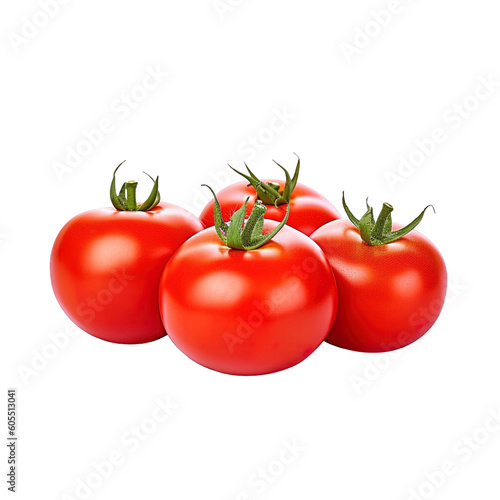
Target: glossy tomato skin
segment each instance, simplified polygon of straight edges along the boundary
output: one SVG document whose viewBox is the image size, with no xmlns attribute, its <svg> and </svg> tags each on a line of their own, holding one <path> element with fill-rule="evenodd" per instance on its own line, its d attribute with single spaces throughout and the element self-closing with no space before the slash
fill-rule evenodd
<svg viewBox="0 0 500 500">
<path fill-rule="evenodd" d="M 318 228 L 331 221 L 339 219 L 340 215 L 333 205 L 324 197 L 312 189 L 302 184 L 297 184 L 291 195 L 290 201 L 291 207 L 287 225 L 307 235 L 311 234 Z M 231 185 L 221 190 L 217 195 L 224 221 L 228 221 L 235 211 L 241 207 L 246 198 L 250 197 L 246 210 L 246 218 L 250 215 L 257 196 L 255 189 L 246 182 L 242 181 Z M 264 216 L 267 219 L 281 222 L 285 216 L 287 204 L 276 207 L 272 205 L 266 205 L 267 211 Z M 212 199 L 201 212 L 200 219 L 205 228 L 214 226 L 214 203 Z M 284 189 L 284 182 L 277 180 L 265 180 L 264 183 L 273 182 L 280 185 L 280 190 Z"/>
<path fill-rule="evenodd" d="M 133 344 L 153 341 L 165 335 L 158 308 L 158 287 L 161 274 L 167 261 L 181 244 L 203 228 L 198 219 L 184 209 L 168 203 L 161 203 L 148 212 L 132 211 L 118 211 L 113 208 L 96 209 L 77 215 L 64 226 L 56 238 L 51 255 L 50 268 L 52 285 L 56 297 L 63 310 L 78 327 L 98 338 L 116 343 Z"/>
<path fill-rule="evenodd" d="M 175 345 L 191 359 L 204 366 L 220 372 L 237 375 L 259 375 L 286 369 L 302 361 L 321 344 L 332 326 L 337 306 L 337 294 L 334 276 L 322 251 L 311 239 L 286 225 L 270 242 L 255 250 L 249 251 L 230 249 L 219 240 L 214 228 L 205 229 L 183 244 L 170 260 L 161 278 L 159 294 L 160 310 L 165 327 Z M 278 223 L 265 220 L 264 233 L 271 231 Z"/>
<path fill-rule="evenodd" d="M 435 322 L 443 306 L 447 288 L 447 275 L 444 261 L 438 250 L 426 237 L 414 230 L 395 242 L 379 246 L 370 246 L 363 242 L 358 229 L 349 220 L 340 220 L 327 224 L 310 236 L 324 251 L 337 279 L 339 307 L 336 320 L 326 341 L 339 347 L 362 352 L 384 352 L 406 346 L 424 335 Z M 392 229 L 399 229 L 401 225 L 394 225 Z"/>
</svg>

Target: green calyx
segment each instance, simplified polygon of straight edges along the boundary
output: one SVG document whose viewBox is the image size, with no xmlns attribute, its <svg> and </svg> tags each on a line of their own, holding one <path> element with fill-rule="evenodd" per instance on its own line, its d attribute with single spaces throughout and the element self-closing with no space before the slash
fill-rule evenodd
<svg viewBox="0 0 500 500">
<path fill-rule="evenodd" d="M 412 231 L 421 221 L 427 209 L 431 206 L 435 213 L 434 206 L 429 205 L 421 212 L 419 216 L 406 226 L 396 231 L 392 231 L 392 220 L 391 213 L 394 209 L 389 203 L 384 203 L 376 222 L 373 215 L 373 209 L 366 200 L 367 210 L 363 216 L 359 220 L 352 214 L 345 201 L 344 192 L 341 201 L 349 219 L 355 227 L 359 229 L 362 238 L 364 242 L 371 246 L 377 246 L 387 244 L 395 241 Z"/>
<path fill-rule="evenodd" d="M 267 205 L 272 205 L 277 206 L 288 203 L 291 194 L 297 184 L 300 168 L 300 158 L 296 155 L 298 159 L 293 177 L 291 177 L 288 171 L 282 166 L 275 161 L 276 164 L 284 171 L 286 179 L 283 191 L 279 191 L 279 184 L 271 182 L 265 183 L 259 180 L 246 164 L 245 165 L 249 175 L 241 172 L 228 165 L 231 169 L 246 179 L 255 189 L 258 196 L 258 200 Z"/>
<path fill-rule="evenodd" d="M 144 203 L 137 203 L 136 198 L 136 191 L 138 183 L 134 181 L 125 182 L 122 186 L 118 195 L 116 192 L 116 183 L 115 176 L 117 171 L 124 162 L 122 162 L 116 168 L 113 174 L 112 182 L 110 188 L 110 196 L 113 206 L 120 211 L 148 211 L 154 208 L 160 201 L 160 194 L 158 188 L 158 182 L 159 178 L 154 179 L 148 174 L 144 172 L 154 183 L 152 191 Z"/>
<path fill-rule="evenodd" d="M 290 208 L 290 203 L 286 202 L 288 205 L 284 219 L 270 233 L 263 235 L 264 215 L 267 210 L 266 206 L 259 200 L 256 201 L 250 215 L 245 222 L 245 217 L 246 209 L 249 198 L 246 199 L 243 206 L 234 213 L 228 223 L 223 221 L 220 205 L 215 193 L 209 185 L 202 184 L 211 191 L 214 197 L 214 213 L 215 229 L 222 242 L 231 249 L 246 250 L 254 250 L 262 246 L 271 240 L 282 228 L 286 223 L 288 219 Z"/>
</svg>

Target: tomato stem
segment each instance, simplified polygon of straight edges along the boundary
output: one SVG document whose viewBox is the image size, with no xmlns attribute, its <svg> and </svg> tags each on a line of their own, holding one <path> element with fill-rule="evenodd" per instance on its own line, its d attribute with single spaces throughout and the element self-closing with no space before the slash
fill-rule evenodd
<svg viewBox="0 0 500 500">
<path fill-rule="evenodd" d="M 116 192 L 116 172 L 124 162 L 123 162 L 118 165 L 114 171 L 110 189 L 110 198 L 113 205 L 118 211 L 148 211 L 155 207 L 160 201 L 160 194 L 158 188 L 158 182 L 159 178 L 154 179 L 148 174 L 144 172 L 154 183 L 153 188 L 149 196 L 145 202 L 141 204 L 136 202 L 136 191 L 138 183 L 132 180 L 123 184 L 118 195 Z"/>
<path fill-rule="evenodd" d="M 380 213 L 373 228 L 372 235 L 373 239 L 381 239 L 383 235 L 386 228 L 386 224 L 389 219 L 390 221 L 391 215 L 392 210 L 393 212 L 393 207 L 387 203 L 383 203 L 383 205 Z M 391 226 L 388 231 L 392 231 L 392 220 L 391 222 Z"/>
<path fill-rule="evenodd" d="M 431 205 L 426 206 L 422 212 L 410 223 L 406 226 L 396 231 L 392 231 L 392 215 L 393 207 L 388 203 L 383 204 L 380 214 L 375 222 L 373 214 L 373 209 L 366 200 L 367 210 L 361 219 L 357 219 L 352 213 L 345 202 L 344 192 L 342 195 L 342 203 L 349 219 L 355 227 L 359 229 L 361 237 L 365 243 L 371 246 L 377 246 L 387 244 L 395 241 L 412 231 L 421 221 L 427 209 L 431 206 L 435 213 L 435 208 Z"/>
<path fill-rule="evenodd" d="M 209 189 L 214 197 L 214 213 L 215 229 L 222 242 L 231 249 L 244 250 L 248 251 L 257 249 L 271 240 L 282 228 L 286 223 L 288 219 L 290 208 L 289 199 L 285 216 L 281 222 L 269 234 L 262 234 L 264 223 L 264 215 L 267 210 L 266 206 L 259 200 L 256 201 L 248 219 L 245 221 L 246 208 L 249 200 L 248 196 L 242 207 L 235 212 L 228 223 L 223 220 L 220 206 L 216 194 L 209 185 L 201 184 Z"/>
<path fill-rule="evenodd" d="M 263 183 L 250 169 L 245 162 L 244 164 L 248 173 L 248 175 L 237 170 L 230 165 L 229 166 L 231 169 L 246 179 L 255 188 L 257 195 L 257 199 L 267 205 L 279 206 L 288 203 L 291 194 L 296 186 L 300 170 L 300 158 L 296 155 L 298 159 L 293 177 L 291 177 L 288 171 L 274 160 L 273 161 L 284 171 L 286 180 L 283 191 L 278 190 L 280 187 L 278 183 L 273 182 Z"/>
<path fill-rule="evenodd" d="M 125 203 L 126 210 L 137 210 L 136 191 L 138 183 L 135 181 L 131 181 L 124 183 L 126 194 L 126 205 Z"/>
</svg>

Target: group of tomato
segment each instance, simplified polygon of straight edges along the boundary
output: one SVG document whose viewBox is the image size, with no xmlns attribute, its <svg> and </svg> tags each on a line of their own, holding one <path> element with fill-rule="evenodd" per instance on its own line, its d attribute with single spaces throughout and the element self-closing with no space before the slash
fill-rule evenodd
<svg viewBox="0 0 500 500">
<path fill-rule="evenodd" d="M 59 304 L 74 323 L 93 336 L 112 342 L 130 344 L 150 342 L 168 334 L 176 346 L 189 357 L 203 366 L 225 373 L 243 375 L 265 374 L 289 368 L 305 359 L 324 341 L 343 348 L 365 352 L 382 352 L 400 348 L 420 338 L 435 323 L 444 303 L 447 281 L 445 264 L 438 250 L 427 238 L 413 230 L 423 217 L 425 210 L 405 228 L 391 222 L 392 207 L 385 202 L 377 220 L 367 202 L 367 212 L 358 220 L 341 199 L 348 218 L 343 220 L 333 205 L 316 191 L 297 182 L 300 166 L 299 158 L 293 177 L 282 166 L 286 180 L 259 180 L 247 166 L 247 173 L 237 172 L 246 179 L 222 189 L 203 209 L 199 218 L 178 206 L 160 201 L 157 177 L 149 198 L 142 205 L 136 202 L 136 181 L 125 182 L 117 195 L 114 171 L 110 193 L 113 207 L 87 211 L 71 219 L 60 231 L 53 246 L 50 265 L 52 285 Z"/>
</svg>

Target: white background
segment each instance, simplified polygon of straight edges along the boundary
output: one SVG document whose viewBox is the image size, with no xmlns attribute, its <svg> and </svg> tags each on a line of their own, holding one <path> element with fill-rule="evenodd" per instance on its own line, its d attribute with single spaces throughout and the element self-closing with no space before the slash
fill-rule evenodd
<svg viewBox="0 0 500 500">
<path fill-rule="evenodd" d="M 2 386 L 19 389 L 19 456 L 18 499 L 84 498 L 76 489 L 80 481 L 100 482 L 92 466 L 119 451 L 124 459 L 88 498 L 225 499 L 249 498 L 374 500 L 499 498 L 500 433 L 487 416 L 500 412 L 498 342 L 498 192 L 500 87 L 479 88 L 480 101 L 473 97 L 482 79 L 500 83 L 498 5 L 491 0 L 356 1 L 222 0 L 217 10 L 210 0 L 182 2 L 73 0 L 52 8 L 50 20 L 36 1 L 3 2 L 0 15 L 2 76 L 0 97 L 2 148 L 1 285 Z M 126 158 L 120 178 L 137 177 L 142 200 L 150 185 L 142 170 L 159 175 L 162 198 L 198 213 L 207 198 L 200 184 L 206 182 L 219 188 L 235 180 L 225 163 L 240 167 L 245 160 L 263 177 L 280 175 L 272 158 L 293 169 L 296 151 L 302 158 L 301 181 L 320 191 L 339 207 L 343 188 L 354 212 L 361 215 L 367 194 L 377 211 L 384 200 L 395 205 L 394 220 L 406 224 L 430 202 L 438 214 L 427 213 L 419 229 L 439 247 L 447 264 L 450 282 L 447 303 L 435 327 L 418 342 L 392 356 L 351 353 L 325 344 L 299 366 L 274 375 L 246 378 L 223 375 L 198 366 L 178 351 L 167 337 L 146 345 L 113 345 L 80 332 L 54 351 L 54 336 L 70 324 L 52 294 L 48 268 L 51 245 L 63 223 L 83 210 L 109 205 L 108 188 L 113 168 Z M 135 449 L 121 437 L 143 423 L 149 432 L 157 398 L 169 398 L 178 408 Z M 424 158 L 413 152 L 417 167 L 398 172 L 398 165 L 438 128 L 446 137 Z M 99 144 L 84 149 L 85 132 L 96 128 L 104 118 L 112 125 Z M 149 69 L 167 73 L 153 90 L 137 90 Z M 80 146 L 88 155 L 60 174 L 69 149 Z M 301 448 L 292 464 L 278 464 L 285 441 Z M 255 474 L 270 467 L 272 482 L 255 483 Z M 445 461 L 452 462 L 453 475 L 434 474 Z M 388 182 L 388 171 L 401 176 L 396 184 Z M 123 104 L 127 94 L 137 97 L 132 106 Z M 433 474 L 441 487 L 425 484 Z"/>
</svg>

